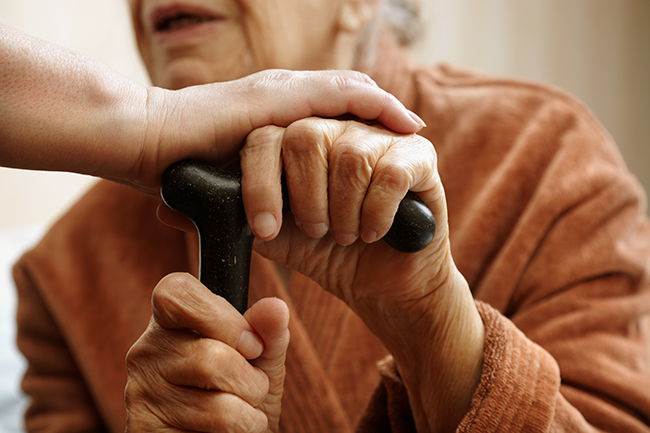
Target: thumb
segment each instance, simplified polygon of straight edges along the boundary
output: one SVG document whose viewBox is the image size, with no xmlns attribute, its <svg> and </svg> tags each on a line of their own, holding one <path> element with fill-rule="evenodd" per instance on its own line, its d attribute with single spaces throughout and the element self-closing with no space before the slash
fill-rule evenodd
<svg viewBox="0 0 650 433">
<path fill-rule="evenodd" d="M 264 350 L 258 358 L 251 361 L 251 364 L 265 372 L 269 379 L 269 389 L 266 400 L 257 408 L 266 413 L 268 420 L 268 431 L 277 431 L 278 429 L 285 375 L 285 360 L 290 338 L 288 326 L 289 322 L 289 310 L 285 302 L 277 298 L 265 298 L 252 305 L 244 316 L 264 342 Z"/>
</svg>

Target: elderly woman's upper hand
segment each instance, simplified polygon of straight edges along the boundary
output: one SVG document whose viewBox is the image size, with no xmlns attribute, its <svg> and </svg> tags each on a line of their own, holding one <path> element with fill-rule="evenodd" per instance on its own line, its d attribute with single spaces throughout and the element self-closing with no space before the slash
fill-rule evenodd
<svg viewBox="0 0 650 433">
<path fill-rule="evenodd" d="M 174 274 L 163 279 L 154 290 L 152 301 L 153 314 L 148 328 L 127 354 L 128 379 L 125 394 L 127 413 L 127 432 L 151 432 L 156 431 L 179 432 L 193 431 L 208 432 L 277 432 L 278 428 L 285 373 L 284 362 L 289 339 L 287 306 L 279 299 L 262 299 L 252 306 L 243 317 L 223 299 L 214 295 L 196 279 L 187 274 Z"/>
<path fill-rule="evenodd" d="M 354 121 L 309 118 L 293 123 L 288 128 L 264 127 L 250 134 L 241 152 L 243 198 L 249 223 L 257 239 L 255 247 L 261 254 L 308 276 L 349 305 L 390 350 L 406 383 L 419 431 L 427 431 L 444 419 L 453 430 L 468 408 L 479 379 L 482 365 L 483 325 L 466 282 L 455 266 L 451 253 L 448 235 L 446 201 L 437 168 L 436 154 L 432 144 L 421 136 L 397 134 L 379 125 L 369 125 Z M 379 240 L 388 230 L 399 203 L 408 190 L 414 191 L 435 214 L 438 231 L 429 247 L 416 254 L 399 253 Z M 286 174 L 293 216 L 282 214 L 280 178 L 283 167 Z"/>
<path fill-rule="evenodd" d="M 256 237 L 264 242 L 255 244 L 257 249 L 273 259 L 309 276 L 354 308 L 368 303 L 370 299 L 386 298 L 399 303 L 420 299 L 448 279 L 453 261 L 448 260 L 445 198 L 436 167 L 436 155 L 433 145 L 427 140 L 415 134 L 403 135 L 392 132 L 379 125 L 368 125 L 355 121 L 309 118 L 294 123 L 287 128 L 269 127 L 259 129 L 250 134 L 240 153 L 244 204 L 251 228 Z M 431 246 L 417 255 L 399 253 L 380 240 L 389 229 L 400 201 L 410 189 L 414 191 L 435 214 L 439 227 Z M 286 173 L 292 216 L 283 218 L 280 179 L 283 168 Z"/>
</svg>

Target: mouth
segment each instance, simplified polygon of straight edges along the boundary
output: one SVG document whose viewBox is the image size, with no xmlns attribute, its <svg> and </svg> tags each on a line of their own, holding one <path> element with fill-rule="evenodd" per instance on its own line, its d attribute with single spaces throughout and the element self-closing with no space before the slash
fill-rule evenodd
<svg viewBox="0 0 650 433">
<path fill-rule="evenodd" d="M 207 23 L 219 20 L 223 18 L 201 8 L 182 6 L 174 6 L 161 9 L 155 11 L 152 16 L 152 25 L 155 31 L 159 33 L 166 33 L 198 26 Z"/>
<path fill-rule="evenodd" d="M 182 13 L 177 15 L 160 19 L 155 26 L 156 31 L 161 32 L 171 31 L 195 25 L 196 25 L 215 20 L 211 17 L 199 16 Z"/>
</svg>

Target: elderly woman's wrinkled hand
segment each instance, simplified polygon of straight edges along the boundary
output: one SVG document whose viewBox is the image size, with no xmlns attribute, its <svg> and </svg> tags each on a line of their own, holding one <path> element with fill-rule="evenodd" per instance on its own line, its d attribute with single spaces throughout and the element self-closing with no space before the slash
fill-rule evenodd
<svg viewBox="0 0 650 433">
<path fill-rule="evenodd" d="M 132 347 L 127 356 L 128 380 L 125 395 L 127 410 L 127 432 L 169 431 L 234 432 L 277 432 L 285 371 L 284 362 L 289 341 L 288 322 L 288 310 L 283 301 L 276 299 L 261 299 L 242 316 L 222 298 L 215 296 L 194 278 L 185 274 L 173 274 L 161 280 L 154 291 L 152 301 L 153 315 L 147 330 Z"/>
<path fill-rule="evenodd" d="M 465 413 L 479 379 L 482 364 L 483 326 L 467 283 L 454 264 L 449 243 L 446 201 L 438 171 L 434 146 L 424 138 L 414 134 L 400 135 L 381 126 L 354 121 L 308 118 L 291 124 L 288 128 L 266 127 L 252 132 L 240 153 L 243 197 L 249 224 L 257 238 L 255 249 L 264 256 L 310 277 L 328 291 L 346 302 L 380 339 L 393 355 L 410 391 L 414 390 L 412 406 L 416 417 L 420 416 L 419 402 L 430 414 L 437 410 L 444 411 L 451 427 Z M 399 253 L 380 240 L 389 228 L 400 201 L 408 190 L 414 191 L 433 212 L 437 222 L 437 232 L 430 246 L 416 254 Z M 280 178 L 284 168 L 293 216 L 282 214 Z M 434 393 L 440 387 L 455 389 L 455 395 L 443 403 Z M 432 371 L 449 373 L 432 375 Z"/>
<path fill-rule="evenodd" d="M 380 298 L 401 302 L 422 298 L 438 275 L 448 275 L 453 264 L 444 260 L 448 255 L 445 197 L 436 167 L 436 154 L 432 144 L 421 136 L 396 134 L 379 125 L 368 125 L 360 122 L 310 118 L 293 123 L 288 128 L 268 127 L 259 129 L 250 134 L 240 154 L 242 170 L 242 189 L 246 211 L 252 231 L 262 242 L 255 246 L 259 251 L 273 259 L 309 276 L 356 309 L 355 303 Z M 439 229 L 430 247 L 416 255 L 398 253 L 379 240 L 389 229 L 398 206 L 408 189 L 416 192 L 437 218 Z M 280 180 L 282 168 L 285 172 L 293 218 L 283 218 Z"/>
</svg>

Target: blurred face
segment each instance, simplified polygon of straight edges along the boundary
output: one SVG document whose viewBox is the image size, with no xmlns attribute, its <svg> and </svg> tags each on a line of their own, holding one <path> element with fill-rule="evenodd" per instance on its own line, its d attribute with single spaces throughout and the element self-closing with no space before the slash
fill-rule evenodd
<svg viewBox="0 0 650 433">
<path fill-rule="evenodd" d="M 144 61 L 155 85 L 175 89 L 191 85 L 236 79 L 263 69 L 279 68 L 286 69 L 351 69 L 353 65 L 348 31 L 341 31 L 340 16 L 344 9 L 340 6 L 347 0 L 130 0 L 138 43 Z"/>
</svg>

